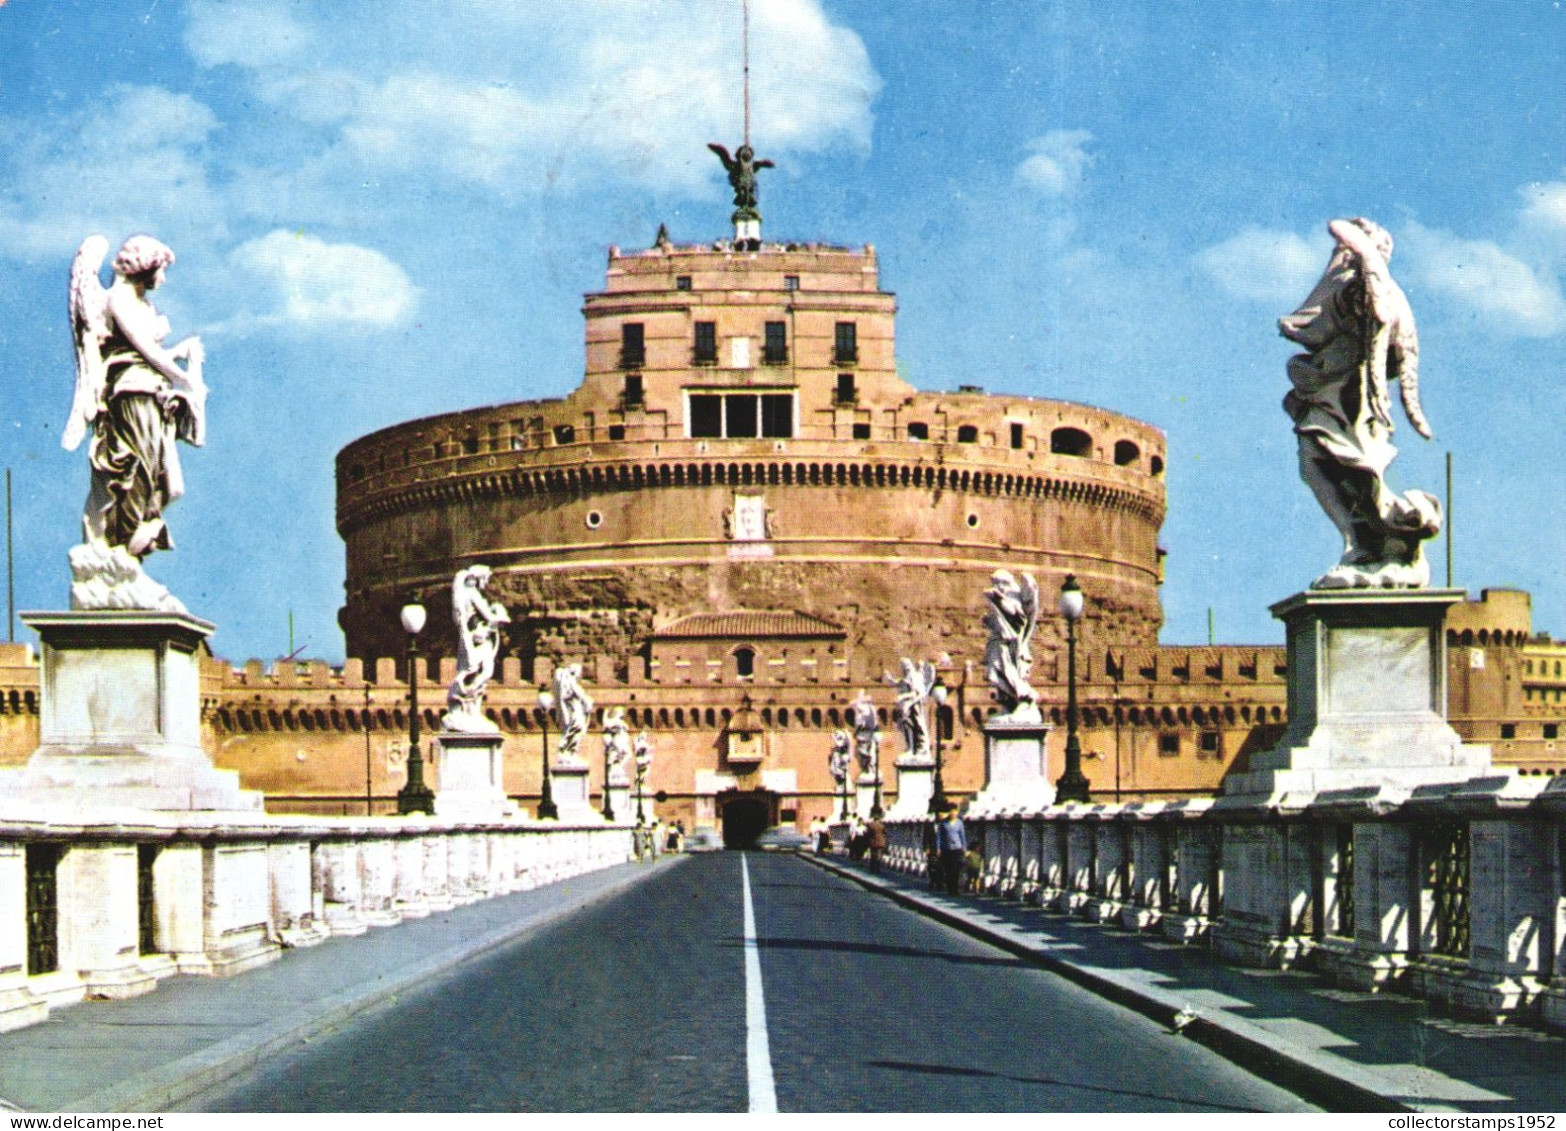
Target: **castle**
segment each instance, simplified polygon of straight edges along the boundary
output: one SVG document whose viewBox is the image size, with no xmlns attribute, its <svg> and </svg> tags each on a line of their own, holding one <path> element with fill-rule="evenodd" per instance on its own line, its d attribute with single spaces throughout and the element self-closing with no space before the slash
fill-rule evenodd
<svg viewBox="0 0 1566 1131">
<path fill-rule="evenodd" d="M 983 677 L 982 593 L 996 570 L 1035 575 L 1043 596 L 1033 675 L 1046 713 L 1051 780 L 1063 768 L 1064 624 L 1053 607 L 1064 578 L 1074 574 L 1087 595 L 1077 657 L 1085 770 L 1097 797 L 1151 797 L 1208 793 L 1281 733 L 1285 700 L 1282 646 L 1159 647 L 1165 436 L 1153 426 L 1098 407 L 961 388 L 952 393 L 917 390 L 896 373 L 895 296 L 881 287 L 875 249 L 737 239 L 677 246 L 662 233 L 646 251 L 609 250 L 606 287 L 585 297 L 585 379 L 569 397 L 460 411 L 392 426 L 350 443 L 337 457 L 337 524 L 346 546 L 346 602 L 339 615 L 350 658 L 341 670 L 319 662 L 204 662 L 203 709 L 207 749 L 280 812 L 387 812 L 406 771 L 406 641 L 397 612 L 413 596 L 431 609 L 420 674 L 425 729 L 438 730 L 443 686 L 454 674 L 455 633 L 446 616 L 453 574 L 474 563 L 494 569 L 490 592 L 512 615 L 486 711 L 504 733 L 505 788 L 528 810 L 538 801 L 548 722 L 537 695 L 558 663 L 580 663 L 599 712 L 620 707 L 632 731 L 646 730 L 656 754 L 643 806 L 667 820 L 720 828 L 737 843 L 776 823 L 801 827 L 837 806 L 827 761 L 832 735 L 861 691 L 875 698 L 888 730 L 881 761 L 888 797 L 897 792 L 887 674 L 905 657 L 934 660 L 951 695 L 937 714 L 948 793 L 971 796 L 986 780 L 981 722 L 995 708 Z M 1450 716 L 1465 738 L 1492 744 L 1498 761 L 1554 773 L 1566 647 L 1532 635 L 1526 594 L 1499 590 L 1455 608 L 1448 620 Z M 25 646 L 0 646 L 0 754 L 23 762 L 37 741 L 37 667 Z"/>
</svg>

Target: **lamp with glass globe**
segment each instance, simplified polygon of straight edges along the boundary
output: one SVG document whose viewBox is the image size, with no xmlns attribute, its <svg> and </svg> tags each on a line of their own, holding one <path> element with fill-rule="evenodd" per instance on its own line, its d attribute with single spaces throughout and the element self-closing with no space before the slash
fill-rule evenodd
<svg viewBox="0 0 1566 1131">
<path fill-rule="evenodd" d="M 1061 591 L 1059 608 L 1068 625 L 1068 683 L 1066 759 L 1065 771 L 1057 783 L 1057 801 L 1086 802 L 1090 800 L 1089 783 L 1082 771 L 1081 764 L 1082 757 L 1078 728 L 1076 685 L 1076 627 L 1084 612 L 1084 596 L 1073 574 L 1068 574 Z"/>
<path fill-rule="evenodd" d="M 409 749 L 407 763 L 407 781 L 397 796 L 397 812 L 401 815 L 416 813 L 432 814 L 434 810 L 434 794 L 424 781 L 423 772 L 424 767 L 420 739 L 420 717 L 417 694 L 419 653 L 417 639 L 426 624 L 426 609 L 416 600 L 412 600 L 401 609 L 401 623 L 409 639 L 407 663 L 408 669 L 410 716 Z"/>
</svg>

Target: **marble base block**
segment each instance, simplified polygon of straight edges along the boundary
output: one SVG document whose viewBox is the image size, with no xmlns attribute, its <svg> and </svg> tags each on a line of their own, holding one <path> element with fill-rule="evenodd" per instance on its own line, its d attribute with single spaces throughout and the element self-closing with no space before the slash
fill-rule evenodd
<svg viewBox="0 0 1566 1131">
<path fill-rule="evenodd" d="M 1043 810 L 1055 801 L 1055 789 L 1047 777 L 1046 738 L 1050 728 L 1033 710 L 992 717 L 984 722 L 986 765 L 986 784 L 970 804 L 969 812 L 976 815 Z"/>
<path fill-rule="evenodd" d="M 1225 797 L 1280 799 L 1290 794 L 1306 798 L 1320 791 L 1373 785 L 1409 788 L 1429 784 L 1467 780 L 1491 772 L 1491 752 L 1488 746 L 1465 744 L 1446 719 L 1446 660 L 1444 622 L 1446 610 L 1466 597 L 1464 590 L 1360 590 L 1305 591 L 1271 607 L 1273 615 L 1286 623 L 1288 656 L 1288 727 L 1275 749 L 1253 756 L 1248 773 L 1230 775 L 1225 784 Z"/>
<path fill-rule="evenodd" d="M 857 816 L 868 821 L 873 815 L 881 789 L 881 783 L 876 775 L 866 774 L 857 778 L 855 802 Z M 884 799 L 882 805 L 884 816 Z"/>
<path fill-rule="evenodd" d="M 592 806 L 589 796 L 589 767 L 580 763 L 557 762 L 551 768 L 552 793 L 557 809 L 559 822 L 573 824 L 588 824 L 602 821 L 602 814 Z"/>
<path fill-rule="evenodd" d="M 435 816 L 444 819 L 463 821 L 489 821 L 502 819 L 515 813 L 515 806 L 506 795 L 503 786 L 502 735 L 498 733 L 470 733 L 442 731 L 435 736 L 439 754 L 439 787 L 435 793 Z"/>
<path fill-rule="evenodd" d="M 935 762 L 930 759 L 911 758 L 904 755 L 895 764 L 897 771 L 897 798 L 888 815 L 892 819 L 927 817 L 933 795 Z"/>
<path fill-rule="evenodd" d="M 264 799 L 259 792 L 240 790 L 237 772 L 216 770 L 201 744 L 200 648 L 215 626 L 187 614 L 121 610 L 27 613 L 22 618 L 41 637 L 40 745 L 23 769 L 0 774 L 0 793 L 43 804 L 121 806 L 155 810 L 260 811 Z"/>
</svg>

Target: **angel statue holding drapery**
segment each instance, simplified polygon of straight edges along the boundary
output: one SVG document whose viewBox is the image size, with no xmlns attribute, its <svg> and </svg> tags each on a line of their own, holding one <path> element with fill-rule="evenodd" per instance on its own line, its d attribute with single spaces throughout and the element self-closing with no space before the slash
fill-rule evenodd
<svg viewBox="0 0 1566 1131">
<path fill-rule="evenodd" d="M 554 671 L 555 708 L 560 729 L 558 751 L 560 762 L 581 764 L 580 746 L 586 732 L 588 719 L 594 703 L 580 684 L 582 666 L 578 663 L 562 664 Z"/>
<path fill-rule="evenodd" d="M 1007 570 L 994 572 L 985 597 L 989 607 L 982 622 L 989 634 L 984 657 L 985 674 L 1004 715 L 1036 715 L 1038 695 L 1029 682 L 1032 662 L 1031 645 L 1039 616 L 1039 594 L 1036 580 L 1030 575 L 1023 575 L 1020 582 Z"/>
<path fill-rule="evenodd" d="M 603 740 L 605 759 L 609 780 L 616 784 L 623 784 L 627 779 L 626 765 L 632 754 L 631 742 L 626 721 L 623 714 L 623 708 L 615 707 L 607 709 L 603 723 Z"/>
<path fill-rule="evenodd" d="M 189 337 L 168 348 L 162 343 L 171 329 L 147 296 L 162 283 L 175 254 L 156 238 L 140 234 L 126 240 L 112 263 L 116 281 L 105 291 L 98 276 L 110 243 L 96 234 L 80 245 L 70 275 L 69 308 L 77 365 L 74 397 L 61 444 L 72 452 L 87 438 L 91 483 L 83 515 L 84 543 L 72 551 L 74 608 L 140 608 L 184 612 L 184 606 L 144 574 L 139 562 L 154 551 L 173 548 L 164 517 L 166 507 L 185 492 L 176 441 L 204 445 L 206 388 L 202 375 L 204 355 L 198 338 Z"/>
<path fill-rule="evenodd" d="M 893 720 L 900 730 L 907 758 L 928 759 L 930 755 L 930 732 L 928 714 L 928 701 L 935 687 L 937 677 L 935 665 L 929 661 L 919 665 L 909 658 L 902 658 L 899 676 L 884 674 L 884 680 L 896 688 L 893 710 Z"/>
<path fill-rule="evenodd" d="M 841 729 L 833 730 L 831 738 L 831 751 L 829 757 L 829 771 L 834 781 L 841 787 L 847 779 L 850 769 L 852 741 L 848 731 Z"/>
<path fill-rule="evenodd" d="M 862 777 L 873 778 L 878 772 L 880 735 L 879 730 L 879 715 L 874 703 L 866 693 L 860 692 L 859 696 L 849 706 L 849 718 L 853 728 L 854 746 Z"/>
<path fill-rule="evenodd" d="M 491 578 L 490 567 L 475 565 L 459 571 L 453 580 L 452 607 L 457 633 L 457 673 L 448 690 L 447 711 L 441 723 L 449 731 L 464 733 L 498 733 L 498 727 L 483 713 L 483 699 L 488 683 L 492 680 L 500 646 L 500 626 L 509 622 L 510 618 L 504 606 L 488 600 L 483 593 Z"/>
<path fill-rule="evenodd" d="M 1400 495 L 1387 486 L 1384 476 L 1395 454 L 1388 382 L 1397 379 L 1404 412 L 1415 431 L 1429 440 L 1432 434 L 1419 400 L 1417 331 L 1409 302 L 1388 269 L 1394 241 L 1384 228 L 1365 218 L 1332 220 L 1328 226 L 1336 244 L 1324 274 L 1298 310 L 1278 321 L 1281 334 L 1308 351 L 1291 358 L 1286 369 L 1292 386 L 1283 403 L 1297 433 L 1300 474 L 1343 537 L 1344 549 L 1338 564 L 1311 584 L 1315 589 L 1424 587 L 1430 578 L 1422 543 L 1440 531 L 1443 511 L 1437 498 L 1416 489 Z"/>
</svg>

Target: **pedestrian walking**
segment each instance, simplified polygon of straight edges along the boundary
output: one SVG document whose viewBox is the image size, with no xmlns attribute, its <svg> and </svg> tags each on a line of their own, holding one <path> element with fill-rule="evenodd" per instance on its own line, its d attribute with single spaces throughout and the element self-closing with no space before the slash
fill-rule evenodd
<svg viewBox="0 0 1566 1131">
<path fill-rule="evenodd" d="M 866 840 L 870 866 L 870 870 L 874 873 L 880 873 L 881 864 L 888 842 L 884 821 L 877 816 L 871 819 L 866 828 Z"/>
<path fill-rule="evenodd" d="M 967 840 L 965 827 L 955 808 L 948 808 L 941 816 L 935 828 L 936 849 L 939 857 L 943 880 L 948 894 L 959 895 L 963 880 L 967 847 Z"/>
</svg>

